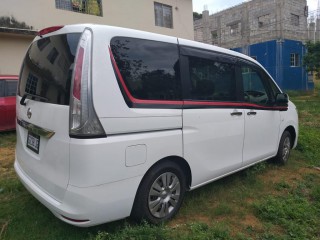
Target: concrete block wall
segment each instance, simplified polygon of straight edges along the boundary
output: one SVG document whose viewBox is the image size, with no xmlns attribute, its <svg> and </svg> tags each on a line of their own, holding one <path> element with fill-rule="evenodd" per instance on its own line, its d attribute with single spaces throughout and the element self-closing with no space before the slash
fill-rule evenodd
<svg viewBox="0 0 320 240">
<path fill-rule="evenodd" d="M 210 15 L 208 11 L 203 11 L 203 18 L 194 22 L 195 40 L 210 44 L 214 44 L 228 48 L 246 47 L 253 44 L 278 39 L 290 39 L 300 41 L 305 41 L 308 39 L 307 22 L 307 4 L 306 0 L 252 0 Z M 212 34 L 213 32 L 218 34 Z"/>
</svg>

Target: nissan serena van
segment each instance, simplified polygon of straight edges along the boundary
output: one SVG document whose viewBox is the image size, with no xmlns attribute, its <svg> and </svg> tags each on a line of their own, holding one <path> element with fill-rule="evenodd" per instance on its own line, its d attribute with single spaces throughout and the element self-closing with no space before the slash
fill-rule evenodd
<svg viewBox="0 0 320 240">
<path fill-rule="evenodd" d="M 272 158 L 283 164 L 288 161 L 290 150 L 296 146 L 298 134 L 298 121 L 296 109 L 265 69 L 257 62 L 249 57 L 226 49 L 174 37 L 115 27 L 89 24 L 50 27 L 41 31 L 28 49 L 21 68 L 17 97 L 17 137 L 15 171 L 26 188 L 59 219 L 77 226 L 91 226 L 131 216 L 138 220 L 145 219 L 152 223 L 160 223 L 173 217 L 179 209 L 186 192 L 248 167 L 259 162 Z"/>
</svg>

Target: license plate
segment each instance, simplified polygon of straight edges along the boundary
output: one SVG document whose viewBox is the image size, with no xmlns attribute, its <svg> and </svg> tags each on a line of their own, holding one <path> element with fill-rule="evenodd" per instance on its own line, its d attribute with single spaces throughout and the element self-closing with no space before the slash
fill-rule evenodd
<svg viewBox="0 0 320 240">
<path fill-rule="evenodd" d="M 34 152 L 38 154 L 39 154 L 40 138 L 40 136 L 30 132 L 28 132 L 27 143 L 27 147 Z"/>
</svg>

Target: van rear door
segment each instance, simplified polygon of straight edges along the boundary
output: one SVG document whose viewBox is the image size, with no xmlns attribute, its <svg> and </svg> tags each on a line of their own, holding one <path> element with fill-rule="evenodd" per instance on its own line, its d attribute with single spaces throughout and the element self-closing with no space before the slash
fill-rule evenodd
<svg viewBox="0 0 320 240">
<path fill-rule="evenodd" d="M 53 33 L 38 38 L 32 43 L 26 54 L 22 67 L 20 75 L 16 108 L 17 114 L 17 129 L 16 164 L 19 168 L 28 178 L 45 192 L 58 201 L 62 201 L 69 179 L 69 109 L 71 80 L 73 71 L 76 52 L 81 33 L 71 31 L 64 28 Z"/>
</svg>

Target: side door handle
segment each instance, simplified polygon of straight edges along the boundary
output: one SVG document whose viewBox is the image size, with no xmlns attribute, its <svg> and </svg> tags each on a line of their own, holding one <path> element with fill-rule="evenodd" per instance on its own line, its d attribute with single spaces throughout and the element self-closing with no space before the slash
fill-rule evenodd
<svg viewBox="0 0 320 240">
<path fill-rule="evenodd" d="M 232 117 L 233 116 L 241 116 L 242 114 L 242 112 L 238 112 L 237 111 L 230 113 Z"/>
<path fill-rule="evenodd" d="M 249 111 L 251 112 L 247 112 L 248 117 L 249 116 L 252 115 L 256 115 L 258 113 L 254 111 Z"/>
</svg>

